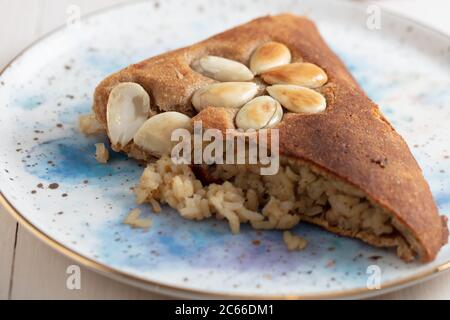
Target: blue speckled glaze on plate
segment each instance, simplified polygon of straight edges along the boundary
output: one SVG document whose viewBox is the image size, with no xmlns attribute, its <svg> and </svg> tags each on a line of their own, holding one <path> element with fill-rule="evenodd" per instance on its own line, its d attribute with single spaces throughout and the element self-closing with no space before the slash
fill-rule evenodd
<svg viewBox="0 0 450 320">
<path fill-rule="evenodd" d="M 93 156 L 95 142 L 104 141 L 102 137 L 86 138 L 77 131 L 77 117 L 90 110 L 92 93 L 97 83 L 108 74 L 147 57 L 194 42 L 260 15 L 287 11 L 308 15 L 314 19 L 327 42 L 343 60 L 357 80 L 406 140 L 424 172 L 442 214 L 450 213 L 450 138 L 448 126 L 450 118 L 450 39 L 413 22 L 383 12 L 381 30 L 369 31 L 365 26 L 365 7 L 337 1 L 197 1 L 141 2 L 117 8 L 86 18 L 79 27 L 65 28 L 44 39 L 23 54 L 0 76 L 0 170 L 0 187 L 3 194 L 22 216 L 45 234 L 77 253 L 102 264 L 146 281 L 181 288 L 170 293 L 187 295 L 183 290 L 200 291 L 196 296 L 221 295 L 317 295 L 325 297 L 337 293 L 364 289 L 368 278 L 367 267 L 374 264 L 381 268 L 383 284 L 413 278 L 450 260 L 449 245 L 443 248 L 435 261 L 429 264 L 403 263 L 392 252 L 373 248 L 355 240 L 338 237 L 306 224 L 300 224 L 294 231 L 309 240 L 308 248 L 301 252 L 287 252 L 279 231 L 257 232 L 245 226 L 239 235 L 231 235 L 225 222 L 213 220 L 195 222 L 184 220 L 169 207 L 154 215 L 146 205 L 142 207 L 144 216 L 151 216 L 154 225 L 147 231 L 132 229 L 121 222 L 135 205 L 131 187 L 136 184 L 143 169 L 136 162 L 114 153 L 108 165 L 97 164 Z"/>
</svg>

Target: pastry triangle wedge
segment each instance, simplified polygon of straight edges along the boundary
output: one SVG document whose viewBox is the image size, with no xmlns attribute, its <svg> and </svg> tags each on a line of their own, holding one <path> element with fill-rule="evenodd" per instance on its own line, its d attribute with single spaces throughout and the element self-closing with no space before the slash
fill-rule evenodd
<svg viewBox="0 0 450 320">
<path fill-rule="evenodd" d="M 402 259 L 411 260 L 417 257 L 425 262 L 433 260 L 448 238 L 447 220 L 439 214 L 428 185 L 418 165 L 405 142 L 380 112 L 376 104 L 368 98 L 339 59 L 324 42 L 314 24 L 307 18 L 285 14 L 259 18 L 193 45 L 163 54 L 132 65 L 104 79 L 95 90 L 93 109 L 97 120 L 108 132 L 113 150 L 126 152 L 132 157 L 149 162 L 135 191 L 139 203 L 149 202 L 158 210 L 158 202 L 167 203 L 178 210 L 183 217 L 197 220 L 214 216 L 227 219 L 233 232 L 239 232 L 239 223 L 248 222 L 258 229 L 288 229 L 301 221 L 316 224 L 331 232 L 359 239 L 374 246 L 395 248 Z M 254 166 L 222 164 L 202 165 L 174 165 L 166 155 L 173 145 L 168 141 L 172 128 L 192 129 L 192 123 L 202 121 L 203 128 L 230 129 L 277 129 L 279 134 L 280 168 L 275 175 L 261 176 Z"/>
</svg>

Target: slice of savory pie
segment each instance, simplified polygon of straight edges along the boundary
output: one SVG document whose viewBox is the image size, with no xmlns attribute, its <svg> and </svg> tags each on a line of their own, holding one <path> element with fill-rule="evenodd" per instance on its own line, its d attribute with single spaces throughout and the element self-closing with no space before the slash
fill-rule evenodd
<svg viewBox="0 0 450 320">
<path fill-rule="evenodd" d="M 404 141 L 379 111 L 378 107 L 364 93 L 339 59 L 327 46 L 313 23 L 306 18 L 285 14 L 260 18 L 217 35 L 199 43 L 154 57 L 128 67 L 108 77 L 100 83 L 95 92 L 93 108 L 97 121 L 106 129 L 114 151 L 124 151 L 132 157 L 149 162 L 135 191 L 139 203 L 148 202 L 158 211 L 160 201 L 177 209 L 184 218 L 201 219 L 213 216 L 227 219 L 233 232 L 238 232 L 240 223 L 247 222 L 257 229 L 289 229 L 301 220 L 315 224 L 340 235 L 357 238 L 377 247 L 394 247 L 402 259 L 411 260 L 418 256 L 423 261 L 433 260 L 448 238 L 447 220 L 440 216 L 422 172 Z M 257 165 L 239 165 L 214 163 L 209 165 L 174 164 L 168 156 L 173 145 L 169 138 L 174 128 L 191 130 L 194 121 L 202 121 L 203 128 L 230 129 L 279 129 L 280 168 L 275 175 L 261 175 Z"/>
</svg>

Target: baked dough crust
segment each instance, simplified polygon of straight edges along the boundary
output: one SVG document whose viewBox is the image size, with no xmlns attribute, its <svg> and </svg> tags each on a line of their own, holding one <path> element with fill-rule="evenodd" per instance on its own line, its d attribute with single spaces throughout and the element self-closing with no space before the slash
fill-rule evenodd
<svg viewBox="0 0 450 320">
<path fill-rule="evenodd" d="M 339 59 L 324 42 L 313 22 L 306 18 L 287 14 L 262 17 L 214 36 L 202 42 L 157 56 L 132 65 L 108 77 L 99 84 L 95 91 L 93 108 L 98 120 L 106 127 L 106 107 L 109 94 L 113 87 L 121 82 L 137 82 L 149 93 L 156 112 L 175 110 L 192 116 L 196 113 L 190 102 L 194 91 L 215 81 L 192 70 L 190 66 L 193 61 L 205 55 L 216 55 L 238 61 L 248 65 L 251 54 L 260 45 L 269 41 L 281 42 L 289 48 L 292 54 L 292 62 L 306 61 L 320 66 L 328 74 L 328 83 L 319 90 L 327 99 L 327 109 L 323 113 L 307 115 L 287 113 L 278 127 L 280 135 L 280 153 L 285 158 L 307 163 L 329 176 L 345 181 L 363 191 L 369 199 L 394 215 L 398 223 L 415 241 L 422 261 L 431 261 L 448 239 L 448 231 L 446 219 L 440 216 L 429 187 L 424 178 L 421 170 L 405 142 L 380 112 L 378 106 L 368 98 Z M 206 109 L 196 117 L 201 118 L 212 126 L 230 126 L 229 118 L 224 125 L 220 117 L 221 110 Z M 381 245 L 374 237 L 359 236 L 363 240 L 374 245 Z M 330 228 L 322 224 L 325 229 L 348 236 L 355 236 L 335 228 Z"/>
</svg>

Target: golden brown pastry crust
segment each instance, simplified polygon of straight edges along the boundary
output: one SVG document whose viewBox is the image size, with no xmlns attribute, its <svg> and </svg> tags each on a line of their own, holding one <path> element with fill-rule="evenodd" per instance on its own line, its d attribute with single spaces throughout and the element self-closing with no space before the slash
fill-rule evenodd
<svg viewBox="0 0 450 320">
<path fill-rule="evenodd" d="M 380 113 L 378 108 L 364 93 L 339 59 L 328 47 L 320 35 L 313 22 L 305 18 L 287 14 L 263 17 L 224 32 L 199 43 L 142 61 L 112 75 L 102 81 L 95 91 L 94 110 L 99 121 L 106 125 L 106 108 L 109 92 L 117 83 L 129 81 L 141 84 L 151 96 L 153 105 L 160 111 L 177 110 L 191 115 L 195 114 L 190 102 L 193 91 L 215 81 L 196 72 L 190 68 L 191 62 L 205 55 L 216 55 L 239 61 L 248 65 L 251 54 L 257 47 L 268 41 L 277 41 L 286 45 L 292 52 L 292 62 L 305 61 L 318 65 L 328 74 L 329 82 L 319 90 L 326 98 L 328 107 L 324 113 L 310 115 L 286 114 L 279 126 L 280 132 L 280 151 L 282 156 L 308 163 L 333 176 L 339 178 L 364 191 L 370 199 L 395 215 L 396 219 L 408 230 L 419 244 L 422 261 L 433 260 L 440 248 L 448 240 L 448 231 L 445 219 L 440 217 L 428 185 L 423 177 L 422 172 L 403 139 Z"/>
</svg>

